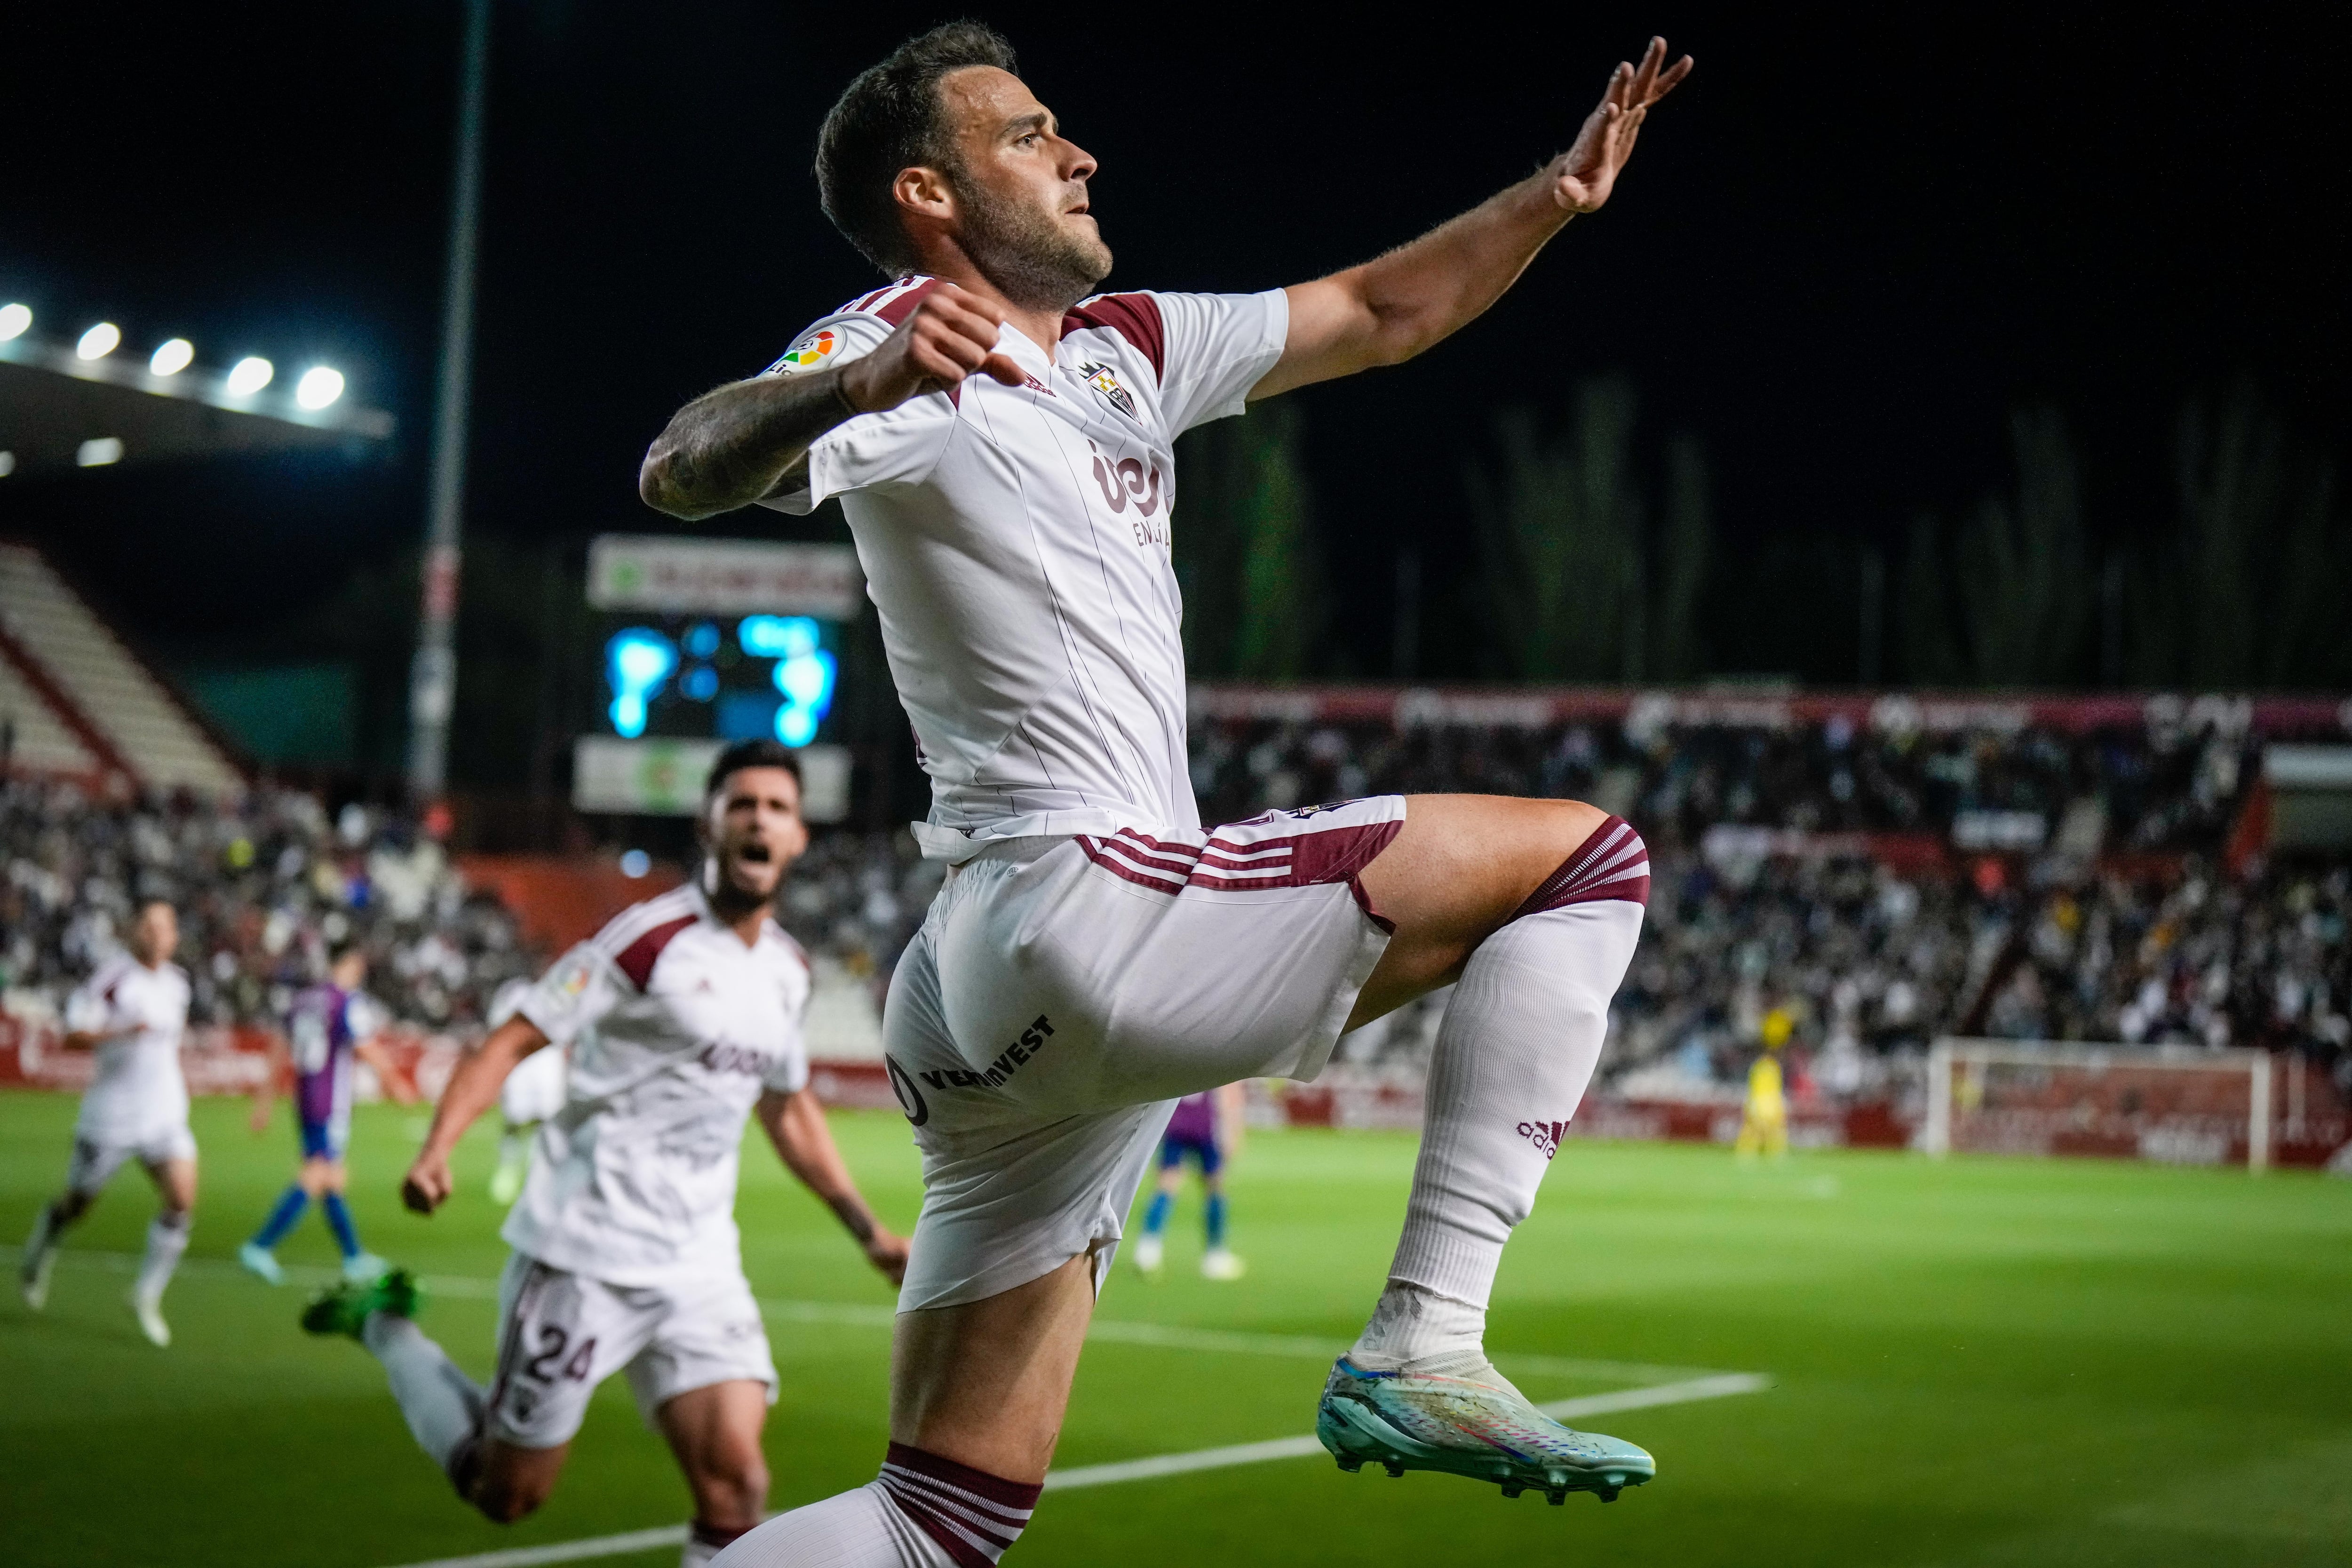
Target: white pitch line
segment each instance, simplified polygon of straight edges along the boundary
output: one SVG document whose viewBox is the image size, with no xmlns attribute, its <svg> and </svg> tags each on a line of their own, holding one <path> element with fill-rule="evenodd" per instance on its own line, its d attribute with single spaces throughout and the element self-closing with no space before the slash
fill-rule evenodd
<svg viewBox="0 0 2352 1568">
<path fill-rule="evenodd" d="M 1075 1489 L 1325 1454 L 1316 1436 L 1303 1436 L 1050 1471 L 1043 1483 L 1047 1492 Z M 506 1550 L 404 1565 L 400 1568 L 520 1568 L 624 1554 L 682 1543 L 687 1531 L 680 1525 L 546 1545 Z M 1538 1406 L 1544 1414 L 1561 1419 L 1675 1405 L 1759 1392 L 1770 1386 L 1769 1377 L 1754 1373 L 1722 1373 L 1670 1384 L 1551 1402 Z"/>
<path fill-rule="evenodd" d="M 1317 1437 L 1310 1435 L 1051 1471 L 1043 1483 L 1047 1491 L 1120 1483 L 1275 1460 L 1318 1456 L 1326 1452 Z M 1754 1373 L 1724 1373 L 1672 1384 L 1552 1402 L 1537 1406 L 1543 1414 L 1560 1419 L 1672 1405 L 1759 1392 L 1769 1386 L 1769 1378 Z"/>
<path fill-rule="evenodd" d="M 1328 1361 L 1349 1350 L 1350 1341 L 1307 1336 L 1205 1329 L 1129 1320 L 1096 1319 L 1087 1332 L 1090 1340 L 1143 1347 L 1217 1353 L 1255 1354 Z M 1582 1381 L 1662 1384 L 1714 1374 L 1720 1369 L 1559 1357 L 1505 1350 L 1489 1352 L 1496 1364 L 1517 1375 L 1557 1377 Z M 898 1315 L 893 1308 L 882 1304 L 761 1298 L 757 1304 L 772 1321 L 875 1330 L 890 1330 Z M 499 1282 L 474 1277 L 428 1275 L 419 1278 L 428 1299 L 495 1300 Z M 61 1265 L 99 1268 L 118 1273 L 135 1272 L 142 1260 L 138 1255 L 68 1248 L 58 1255 Z M 183 1274 L 213 1279 L 247 1277 L 241 1265 L 227 1258 L 190 1258 L 180 1266 Z M 341 1279 L 332 1268 L 290 1264 L 284 1266 L 288 1283 L 298 1286 L 327 1286 Z M 0 1259 L 13 1260 L 22 1249 L 0 1245 Z"/>
</svg>

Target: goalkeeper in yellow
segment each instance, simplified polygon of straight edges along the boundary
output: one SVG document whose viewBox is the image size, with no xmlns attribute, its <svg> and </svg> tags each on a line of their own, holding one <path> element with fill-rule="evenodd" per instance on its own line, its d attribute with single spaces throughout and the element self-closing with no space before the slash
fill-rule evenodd
<svg viewBox="0 0 2352 1568">
<path fill-rule="evenodd" d="M 1760 1035 L 1764 1049 L 1749 1068 L 1742 1121 L 1734 1146 L 1736 1155 L 1746 1160 L 1763 1154 L 1777 1158 L 1785 1154 L 1788 1147 L 1787 1110 L 1780 1050 L 1793 1033 L 1794 1018 L 1786 1006 L 1774 1006 L 1761 1019 Z"/>
</svg>

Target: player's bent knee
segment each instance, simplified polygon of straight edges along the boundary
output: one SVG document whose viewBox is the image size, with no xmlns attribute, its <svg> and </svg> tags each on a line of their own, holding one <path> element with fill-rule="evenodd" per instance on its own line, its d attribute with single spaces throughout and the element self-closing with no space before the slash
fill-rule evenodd
<svg viewBox="0 0 2352 1568">
<path fill-rule="evenodd" d="M 1573 801 L 1555 804 L 1577 808 L 1576 812 L 1558 814 L 1564 831 L 1572 822 L 1582 829 L 1554 869 L 1507 918 L 1514 921 L 1588 902 L 1620 901 L 1646 906 L 1649 885 L 1649 862 L 1645 844 L 1639 833 L 1619 816 L 1605 816 L 1594 826 L 1591 818 L 1596 809 Z"/>
</svg>

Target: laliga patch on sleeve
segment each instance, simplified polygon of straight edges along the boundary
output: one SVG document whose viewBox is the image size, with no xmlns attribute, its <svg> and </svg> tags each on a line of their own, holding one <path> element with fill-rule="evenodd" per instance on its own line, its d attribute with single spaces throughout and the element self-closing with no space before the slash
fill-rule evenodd
<svg viewBox="0 0 2352 1568">
<path fill-rule="evenodd" d="M 810 332 L 793 345 L 769 370 L 769 374 L 791 374 L 821 368 L 842 344 L 842 335 L 836 329 L 825 328 Z"/>
<path fill-rule="evenodd" d="M 589 954 L 576 951 L 562 961 L 549 977 L 551 989 L 561 1003 L 567 1005 L 577 1003 L 586 991 L 593 977 L 593 961 Z"/>
</svg>

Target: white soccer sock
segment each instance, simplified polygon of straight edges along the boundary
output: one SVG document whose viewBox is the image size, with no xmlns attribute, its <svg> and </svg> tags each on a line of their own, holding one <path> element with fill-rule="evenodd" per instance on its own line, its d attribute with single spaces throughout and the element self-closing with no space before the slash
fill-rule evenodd
<svg viewBox="0 0 2352 1568">
<path fill-rule="evenodd" d="M 777 1516 L 738 1539 L 713 1560 L 714 1568 L 961 1568 L 955 1557 L 902 1511 L 879 1480 Z"/>
<path fill-rule="evenodd" d="M 446 1473 L 453 1458 L 477 1428 L 484 1403 L 484 1392 L 460 1371 L 444 1351 L 411 1321 L 393 1313 L 379 1311 L 369 1314 L 362 1330 L 363 1343 L 385 1368 L 394 1395 L 415 1440 Z"/>
<path fill-rule="evenodd" d="M 63 1230 L 56 1222 L 54 1205 L 44 1205 L 37 1212 L 34 1226 L 25 1245 L 24 1258 L 27 1270 L 58 1244 Z"/>
<path fill-rule="evenodd" d="M 159 1301 L 189 1242 L 192 1216 L 184 1212 L 159 1215 L 150 1226 L 144 1255 L 135 1282 L 134 1292 L 138 1299 L 151 1303 Z"/>
<path fill-rule="evenodd" d="M 1535 1194 L 1596 1067 L 1606 1031 L 1608 1006 L 1639 938 L 1647 862 L 1632 830 L 1615 823 L 1597 833 L 1581 856 L 1621 829 L 1624 843 L 1607 862 L 1565 884 L 1570 896 L 1582 889 L 1588 898 L 1519 915 L 1482 942 L 1466 964 L 1438 1036 L 1428 1087 L 1426 1122 L 1403 1231 L 1381 1301 L 1349 1358 L 1369 1369 L 1490 1373 L 1482 1347 L 1485 1314 L 1504 1245 L 1532 1207 Z M 1595 885 L 1633 895 L 1591 900 Z"/>
</svg>

